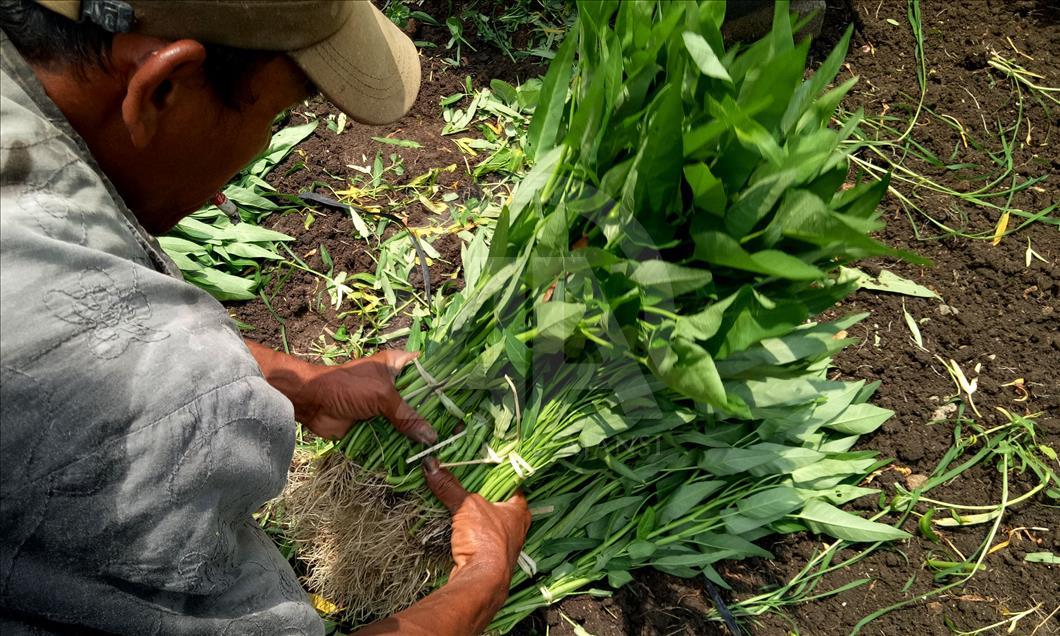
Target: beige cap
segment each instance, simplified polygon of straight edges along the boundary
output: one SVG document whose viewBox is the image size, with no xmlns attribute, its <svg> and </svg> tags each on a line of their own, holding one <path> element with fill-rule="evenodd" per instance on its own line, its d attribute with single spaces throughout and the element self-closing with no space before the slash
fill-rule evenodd
<svg viewBox="0 0 1060 636">
<path fill-rule="evenodd" d="M 89 19 L 112 31 L 127 31 L 169 39 L 187 38 L 244 49 L 284 51 L 298 64 L 324 95 L 356 121 L 368 124 L 389 123 L 403 116 L 411 107 L 417 95 L 421 74 L 417 51 L 411 40 L 368 0 L 36 0 L 42 5 L 75 20 Z"/>
</svg>

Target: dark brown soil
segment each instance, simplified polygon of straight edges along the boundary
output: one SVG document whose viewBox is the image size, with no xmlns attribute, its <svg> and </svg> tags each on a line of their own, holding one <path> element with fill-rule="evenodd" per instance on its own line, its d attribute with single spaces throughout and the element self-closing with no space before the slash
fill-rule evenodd
<svg viewBox="0 0 1060 636">
<path fill-rule="evenodd" d="M 928 425 L 935 411 L 957 391 L 936 355 L 956 361 L 967 374 L 980 363 L 976 400 L 986 427 L 1002 423 L 996 406 L 1021 414 L 1038 413 L 1038 441 L 1060 450 L 1060 336 L 1057 332 L 1060 236 L 1055 226 L 1038 223 L 992 246 L 988 240 L 936 239 L 941 232 L 919 213 L 907 214 L 891 196 L 882 205 L 888 225 L 882 236 L 888 243 L 924 254 L 935 262 L 930 269 L 883 261 L 862 264 L 870 274 L 885 268 L 937 291 L 941 301 L 861 291 L 836 310 L 838 314 L 870 312 L 854 331 L 863 341 L 837 358 L 839 376 L 883 381 L 875 402 L 896 412 L 895 418 L 860 444 L 896 461 L 872 483 L 893 495 L 895 482 L 929 474 L 953 441 L 953 423 Z M 1007 81 L 985 63 L 992 48 L 1044 77 L 1043 85 L 1060 87 L 1060 8 L 1047 0 L 923 0 L 923 16 L 928 75 L 926 108 L 955 117 L 985 149 L 964 148 L 960 134 L 933 117 L 923 117 L 912 135 L 941 157 L 983 162 L 1001 146 L 994 128 L 1015 123 L 1017 103 Z M 322 125 L 269 179 L 281 191 L 296 193 L 320 181 L 341 189 L 350 172 L 346 165 L 369 163 L 377 151 L 402 156 L 406 178 L 454 163 L 459 167 L 439 180 L 465 198 L 478 194 L 453 143 L 440 135 L 439 98 L 462 90 L 465 74 L 482 86 L 495 76 L 514 82 L 540 72 L 541 68 L 515 65 L 487 47 L 465 52 L 466 65 L 454 70 L 440 62 L 448 36 L 443 30 L 414 25 L 415 37 L 439 44 L 423 57 L 424 84 L 413 112 L 393 126 L 374 128 L 352 125 L 338 137 Z M 1041 612 L 1022 620 L 1012 633 L 1030 634 L 1060 600 L 1060 568 L 1023 562 L 1026 551 L 1060 551 L 1060 513 L 1039 496 L 1004 515 L 995 545 L 1016 528 L 1047 528 L 1027 534 L 1013 532 L 1010 544 L 986 558 L 987 569 L 967 585 L 880 617 L 861 631 L 866 634 L 929 635 L 982 628 L 1041 602 Z M 817 591 L 822 593 L 863 577 L 873 582 L 837 596 L 785 608 L 783 613 L 743 623 L 753 635 L 844 634 L 872 612 L 929 591 L 934 585 L 925 558 L 950 558 L 954 548 L 967 555 L 975 551 L 988 527 L 946 532 L 942 545 L 918 539 L 896 544 L 826 578 Z M 595 636 L 728 633 L 702 616 L 714 606 L 702 584 L 645 571 L 611 598 L 571 598 L 536 614 L 516 630 L 521 634 L 575 634 L 565 616 Z M 906 3 L 897 1 L 831 0 L 822 42 L 835 42 L 844 22 L 857 19 L 846 71 L 862 78 L 844 105 L 871 114 L 912 112 L 918 97 L 913 40 L 906 21 Z M 1029 105 L 1023 115 L 1030 124 L 1031 145 L 1022 143 L 1028 132 L 1022 128 L 1013 156 L 1019 178 L 1049 173 L 1049 178 L 1015 197 L 1012 205 L 1034 211 L 1060 198 L 1060 106 L 1048 113 Z M 301 256 L 325 244 L 339 271 L 374 271 L 366 245 L 356 237 L 348 217 L 322 213 L 307 231 L 299 213 L 276 217 L 270 225 L 298 238 L 292 249 Z M 725 598 L 743 599 L 791 579 L 822 544 L 812 537 L 797 533 L 774 542 L 775 560 L 732 563 L 719 570 L 734 589 Z M 303 354 L 324 329 L 339 327 L 334 312 L 320 308 L 321 287 L 311 275 L 294 275 L 272 300 L 273 309 L 283 320 L 290 349 Z M 932 493 L 937 498 L 974 506 L 1000 501 L 1002 482 L 996 467 L 984 464 Z M 990 232 L 997 214 L 922 193 L 921 206 L 938 221 L 966 232 Z M 259 301 L 231 306 L 237 318 L 256 327 L 250 336 L 280 348 L 280 324 Z M 432 267 L 431 281 L 438 284 L 459 265 L 459 241 L 453 237 L 436 245 L 444 260 Z M 917 167 L 955 190 L 976 187 L 964 172 Z M 912 345 L 901 309 L 919 319 L 926 353 Z M 432 214 L 417 205 L 397 212 L 413 225 L 430 223 Z M 376 135 L 420 141 L 423 149 L 398 148 L 371 140 Z M 1037 634 L 1060 633 L 1059 613 L 1038 629 Z M 1010 499 L 1032 487 L 1029 479 L 1009 483 Z M 1024 261 L 1028 241 L 1048 263 Z M 876 509 L 877 501 L 858 500 L 852 507 L 866 513 Z M 425 2 L 429 14 L 445 17 L 444 3 Z M 318 101 L 310 109 L 321 119 L 334 110 Z M 1021 377 L 1028 396 L 1007 385 Z M 319 252 L 307 262 L 320 268 Z"/>
</svg>

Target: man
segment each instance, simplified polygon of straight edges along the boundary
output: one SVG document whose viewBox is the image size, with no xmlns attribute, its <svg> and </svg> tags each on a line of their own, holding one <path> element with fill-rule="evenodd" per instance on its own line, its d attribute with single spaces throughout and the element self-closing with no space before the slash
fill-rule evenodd
<svg viewBox="0 0 1060 636">
<path fill-rule="evenodd" d="M 399 118 L 415 100 L 420 74 L 414 45 L 369 3 L 311 0 L 0 0 L 3 31 L 0 103 L 0 248 L 2 255 L 0 486 L 0 632 L 7 633 L 320 634 L 322 626 L 288 565 L 255 524 L 250 514 L 281 490 L 292 453 L 296 419 L 322 437 L 341 437 L 352 423 L 381 414 L 417 443 L 434 443 L 436 434 L 397 394 L 392 380 L 413 355 L 390 350 L 334 369 L 313 365 L 242 340 L 220 304 L 185 282 L 153 238 L 201 205 L 265 146 L 274 117 L 317 88 L 358 122 L 381 123 Z M 453 514 L 452 551 L 456 565 L 446 585 L 409 609 L 363 630 L 364 634 L 467 634 L 481 632 L 501 604 L 530 518 L 523 498 L 495 505 L 467 492 L 430 458 L 424 465 L 429 486 Z"/>
</svg>

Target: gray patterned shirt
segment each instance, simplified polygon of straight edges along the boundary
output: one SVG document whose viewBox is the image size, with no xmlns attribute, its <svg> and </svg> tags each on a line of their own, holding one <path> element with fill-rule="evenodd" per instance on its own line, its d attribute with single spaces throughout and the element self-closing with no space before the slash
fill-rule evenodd
<svg viewBox="0 0 1060 636">
<path fill-rule="evenodd" d="M 137 634 L 317 634 L 323 629 L 290 567 L 252 519 L 252 512 L 282 489 L 295 440 L 291 403 L 267 384 L 223 307 L 207 294 L 183 282 L 171 262 L 128 211 L 79 138 L 42 89 L 5 34 L 0 41 L 0 247 L 0 478 L 0 632 L 85 633 L 91 630 Z"/>
</svg>

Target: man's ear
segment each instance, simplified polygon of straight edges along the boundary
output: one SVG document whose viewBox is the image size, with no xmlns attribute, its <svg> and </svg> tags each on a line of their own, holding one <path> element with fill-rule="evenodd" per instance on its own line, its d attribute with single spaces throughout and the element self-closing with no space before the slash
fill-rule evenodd
<svg viewBox="0 0 1060 636">
<path fill-rule="evenodd" d="M 202 68 L 207 53 L 201 43 L 187 39 L 170 42 L 133 34 L 121 34 L 114 37 L 109 61 L 125 76 L 125 93 L 122 103 L 122 117 L 134 147 L 142 149 L 148 146 L 158 131 L 159 121 L 166 111 L 182 93 L 179 89 L 187 86 L 188 82 L 202 77 Z"/>
</svg>

